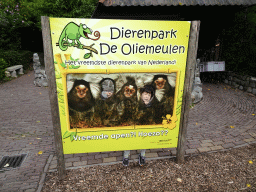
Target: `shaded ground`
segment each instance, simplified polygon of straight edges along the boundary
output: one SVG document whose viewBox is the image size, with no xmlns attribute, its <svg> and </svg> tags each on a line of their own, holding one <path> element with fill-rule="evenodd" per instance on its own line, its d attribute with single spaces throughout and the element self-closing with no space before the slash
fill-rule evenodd
<svg viewBox="0 0 256 192">
<path fill-rule="evenodd" d="M 185 157 L 185 163 L 181 165 L 176 164 L 174 159 L 168 159 L 147 161 L 145 167 L 139 167 L 137 162 L 130 162 L 128 167 L 124 167 L 121 163 L 112 165 L 103 166 L 102 165 L 72 170 L 67 170 L 67 175 L 63 182 L 58 181 L 57 172 L 47 173 L 47 174 L 44 186 L 42 192 L 57 191 L 65 192 L 70 191 L 205 191 L 210 192 L 231 191 L 247 191 L 256 192 L 256 144 L 252 144 L 245 147 L 230 149 L 232 150 L 206 154 L 200 154 L 196 156 Z"/>
</svg>

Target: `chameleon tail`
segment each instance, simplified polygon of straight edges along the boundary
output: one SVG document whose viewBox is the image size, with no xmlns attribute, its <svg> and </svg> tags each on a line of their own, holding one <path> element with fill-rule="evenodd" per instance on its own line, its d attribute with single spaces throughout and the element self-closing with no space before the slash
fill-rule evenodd
<svg viewBox="0 0 256 192">
<path fill-rule="evenodd" d="M 67 42 L 62 40 L 65 38 L 66 31 L 64 28 L 59 39 L 59 48 L 63 51 L 67 50 L 68 46 L 64 46 L 63 44 Z"/>
</svg>

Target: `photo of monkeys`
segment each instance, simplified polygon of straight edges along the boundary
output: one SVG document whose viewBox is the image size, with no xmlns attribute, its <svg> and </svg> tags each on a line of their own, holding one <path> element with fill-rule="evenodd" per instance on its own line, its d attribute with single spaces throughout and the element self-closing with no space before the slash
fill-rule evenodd
<svg viewBox="0 0 256 192">
<path fill-rule="evenodd" d="M 176 73 L 165 74 L 145 73 L 124 73 L 120 74 L 67 74 L 67 92 L 69 112 L 70 128 L 83 128 L 106 127 L 142 125 L 149 125 L 162 124 L 163 118 L 165 118 L 167 114 L 173 115 L 174 99 L 176 79 Z"/>
</svg>

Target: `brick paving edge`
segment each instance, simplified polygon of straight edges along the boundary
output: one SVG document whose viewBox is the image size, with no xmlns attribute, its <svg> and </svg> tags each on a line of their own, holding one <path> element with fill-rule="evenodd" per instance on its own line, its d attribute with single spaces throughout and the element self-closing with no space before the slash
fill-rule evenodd
<svg viewBox="0 0 256 192">
<path fill-rule="evenodd" d="M 248 145 L 256 143 L 256 141 L 252 141 L 254 142 L 250 142 L 243 144 L 239 145 L 229 148 L 223 149 L 212 151 L 205 152 L 193 153 L 189 155 L 183 155 L 186 157 L 190 156 L 192 157 L 200 155 L 214 153 L 219 152 L 228 151 L 232 149 L 243 147 L 248 146 Z"/>
<path fill-rule="evenodd" d="M 188 155 L 184 155 L 184 157 L 192 157 L 204 154 L 216 153 L 217 152 L 228 151 L 235 148 L 239 148 L 241 147 L 248 146 L 248 145 L 256 143 L 256 141 L 252 141 L 254 142 L 249 142 L 244 144 L 235 146 L 235 147 L 213 151 L 194 153 Z M 56 172 L 57 170 L 58 169 L 48 170 L 49 166 L 53 158 L 53 155 L 50 155 L 48 159 L 48 161 L 46 165 L 45 166 L 44 172 L 42 175 L 37 192 L 41 192 L 41 190 L 43 186 L 45 178 L 47 172 Z M 89 165 L 73 167 L 66 168 L 66 170 L 78 169 L 81 168 L 86 167 L 99 166 L 110 165 L 122 163 L 122 161 L 119 161 L 115 162 L 104 163 Z M 167 159 L 171 158 L 175 158 L 177 156 L 164 156 L 166 157 L 161 157 L 147 158 L 147 160 Z M 138 160 L 139 159 L 136 159 L 132 160 L 128 160 L 131 162 L 137 162 Z"/>
<path fill-rule="evenodd" d="M 41 191 L 43 187 L 46 175 L 49 168 L 49 166 L 53 158 L 53 155 L 50 155 L 44 168 L 44 170 L 40 180 L 39 185 L 37 191 L 37 192 L 41 192 Z"/>
</svg>

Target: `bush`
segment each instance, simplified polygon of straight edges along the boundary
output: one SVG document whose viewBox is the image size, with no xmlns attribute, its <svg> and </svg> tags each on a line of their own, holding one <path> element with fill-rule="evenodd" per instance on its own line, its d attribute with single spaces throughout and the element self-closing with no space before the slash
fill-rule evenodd
<svg viewBox="0 0 256 192">
<path fill-rule="evenodd" d="M 7 67 L 9 67 L 8 63 L 2 58 L 0 58 L 0 81 L 4 79 L 5 77 L 5 71 Z"/>
<path fill-rule="evenodd" d="M 8 63 L 8 67 L 16 65 L 23 65 L 23 69 L 26 70 L 31 70 L 33 66 L 33 52 L 25 50 L 16 50 L 18 51 L 10 50 L 0 50 L 0 58 L 2 58 Z"/>
</svg>

